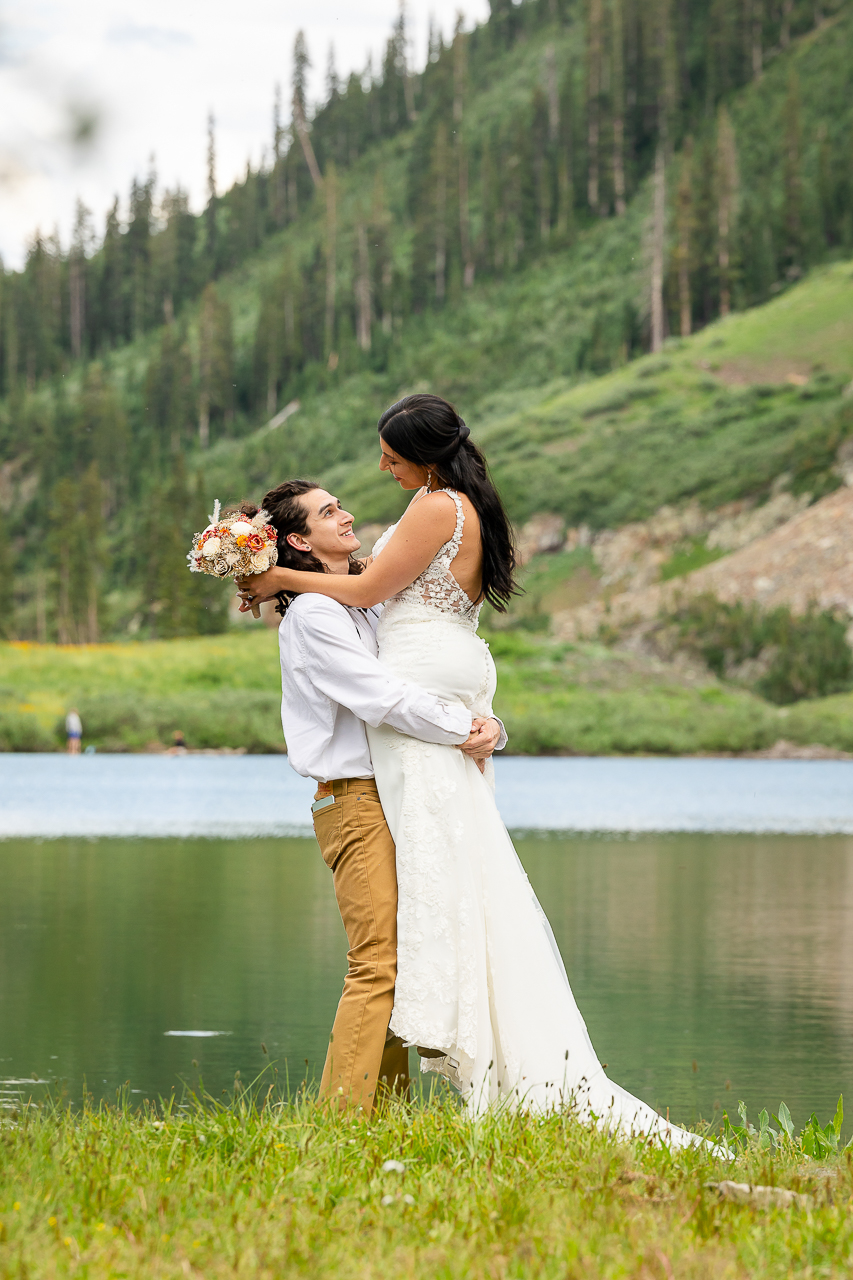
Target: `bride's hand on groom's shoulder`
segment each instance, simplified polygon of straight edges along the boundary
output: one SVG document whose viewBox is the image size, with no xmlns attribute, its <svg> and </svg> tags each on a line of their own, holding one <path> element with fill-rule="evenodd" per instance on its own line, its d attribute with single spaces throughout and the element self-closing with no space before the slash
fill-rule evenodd
<svg viewBox="0 0 853 1280">
<path fill-rule="evenodd" d="M 264 572 L 235 580 L 241 602 L 239 612 L 248 612 L 252 606 L 274 598 L 283 588 L 279 579 L 281 575 L 279 570 L 272 568 Z"/>
</svg>

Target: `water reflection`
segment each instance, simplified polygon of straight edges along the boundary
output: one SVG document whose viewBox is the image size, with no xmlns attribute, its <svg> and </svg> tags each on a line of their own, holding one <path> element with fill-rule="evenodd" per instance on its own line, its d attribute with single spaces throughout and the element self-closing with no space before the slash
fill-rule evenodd
<svg viewBox="0 0 853 1280">
<path fill-rule="evenodd" d="M 212 1092 L 231 1087 L 236 1070 L 249 1080 L 272 1058 L 296 1081 L 321 1062 L 343 974 L 345 944 L 328 873 L 311 840 L 220 841 L 200 840 L 5 841 L 0 844 L 0 1078 L 62 1078 L 71 1097 L 80 1098 L 84 1080 L 92 1093 L 109 1096 L 126 1080 L 138 1096 L 164 1094 L 201 1074 Z M 753 1110 L 786 1099 L 799 1123 L 813 1107 L 826 1118 L 842 1089 L 853 1099 L 853 842 L 850 838 L 690 836 L 528 838 L 517 846 L 552 922 L 594 1042 L 614 1078 L 679 1119 L 690 1120 L 745 1099 Z M 218 1036 L 168 1036 L 175 1031 L 229 1032 Z M 2 1084 L 7 1100 L 28 1085 Z"/>
</svg>

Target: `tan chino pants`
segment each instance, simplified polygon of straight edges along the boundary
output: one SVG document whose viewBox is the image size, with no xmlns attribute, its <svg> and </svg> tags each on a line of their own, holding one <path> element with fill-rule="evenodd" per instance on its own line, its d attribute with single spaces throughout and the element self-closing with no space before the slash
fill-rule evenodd
<svg viewBox="0 0 853 1280">
<path fill-rule="evenodd" d="M 397 895 L 395 851 L 374 780 L 350 779 L 320 784 L 315 799 L 334 796 L 334 802 L 314 812 L 314 829 L 324 860 L 333 873 L 335 894 L 348 939 L 348 970 L 332 1031 L 320 1087 L 320 1097 L 333 1099 L 341 1109 L 352 1105 L 369 1112 L 384 1089 L 402 1092 L 409 1086 L 408 1053 L 398 1037 L 386 1038 L 393 1004 L 397 959 L 396 915 Z"/>
</svg>

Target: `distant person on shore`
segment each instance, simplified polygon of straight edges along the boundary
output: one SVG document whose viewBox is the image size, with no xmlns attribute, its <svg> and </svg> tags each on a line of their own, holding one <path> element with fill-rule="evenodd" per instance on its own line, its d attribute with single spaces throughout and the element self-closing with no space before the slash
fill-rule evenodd
<svg viewBox="0 0 853 1280">
<path fill-rule="evenodd" d="M 68 754 L 79 754 L 81 749 L 82 729 L 82 723 L 78 710 L 73 707 L 67 713 L 65 722 Z"/>
<path fill-rule="evenodd" d="M 170 754 L 185 754 L 187 750 L 184 734 L 181 730 L 177 729 L 173 732 L 173 743 Z"/>
</svg>

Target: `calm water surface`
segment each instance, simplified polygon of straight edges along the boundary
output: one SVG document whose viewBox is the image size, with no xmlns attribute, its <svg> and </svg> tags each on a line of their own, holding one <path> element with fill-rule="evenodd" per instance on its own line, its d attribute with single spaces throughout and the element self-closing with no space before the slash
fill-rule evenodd
<svg viewBox="0 0 853 1280">
<path fill-rule="evenodd" d="M 260 1045 L 296 1081 L 321 1063 L 345 967 L 345 943 L 329 875 L 312 840 L 290 838 L 214 839 L 10 838 L 0 842 L 0 1070 L 6 1099 L 47 1088 L 23 1080 L 57 1081 L 76 1100 L 84 1088 L 107 1098 L 126 1080 L 138 1098 L 164 1094 L 201 1074 L 213 1093 L 254 1077 L 267 1062 Z M 596 1048 L 613 1078 L 680 1121 L 706 1118 L 744 1098 L 752 1111 L 786 1100 L 800 1124 L 814 1108 L 826 1122 L 841 1091 L 853 1101 L 853 839 L 845 836 L 695 834 L 533 837 L 518 840 L 518 849 L 551 920 Z M 190 1037 L 166 1034 L 187 1031 L 221 1033 Z"/>
</svg>

